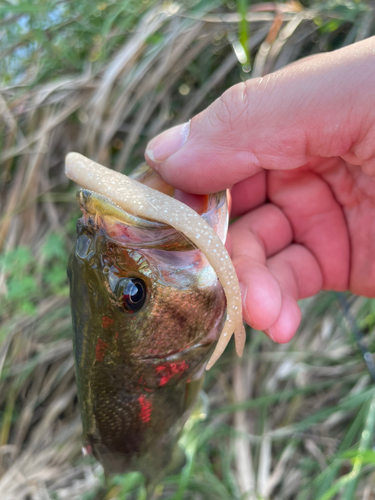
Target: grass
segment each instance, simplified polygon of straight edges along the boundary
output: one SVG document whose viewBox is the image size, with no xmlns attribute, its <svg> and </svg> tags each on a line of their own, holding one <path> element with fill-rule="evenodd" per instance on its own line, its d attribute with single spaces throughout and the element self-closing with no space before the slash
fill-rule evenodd
<svg viewBox="0 0 375 500">
<path fill-rule="evenodd" d="M 189 119 L 235 83 L 273 71 L 303 56 L 340 47 L 374 34 L 374 12 L 368 3 L 357 1 L 328 1 L 279 4 L 191 0 L 179 3 L 148 1 L 69 2 L 65 0 L 22 0 L 0 4 L 0 290 L 0 494 L 1 500 L 74 499 L 99 499 L 104 483 L 101 465 L 81 454 L 81 428 L 75 388 L 67 282 L 65 275 L 66 262 L 75 237 L 75 221 L 79 214 L 73 188 L 63 174 L 64 155 L 73 149 L 122 171 L 129 171 L 141 161 L 147 140 L 162 130 Z M 210 408 L 204 421 L 197 417 L 188 424 L 182 440 L 187 462 L 181 471 L 165 479 L 155 492 L 155 498 L 175 500 L 245 499 L 284 500 L 372 499 L 375 495 L 375 455 L 373 450 L 375 409 L 374 385 L 354 335 L 360 329 L 362 346 L 372 353 L 375 348 L 375 301 L 347 296 L 348 309 L 344 315 L 335 294 L 325 293 L 303 302 L 303 321 L 298 336 L 288 345 L 276 346 L 259 332 L 250 332 L 244 357 L 237 361 L 232 345 L 207 376 L 205 386 Z M 105 498 L 146 499 L 142 477 L 135 473 L 113 477 Z"/>
</svg>

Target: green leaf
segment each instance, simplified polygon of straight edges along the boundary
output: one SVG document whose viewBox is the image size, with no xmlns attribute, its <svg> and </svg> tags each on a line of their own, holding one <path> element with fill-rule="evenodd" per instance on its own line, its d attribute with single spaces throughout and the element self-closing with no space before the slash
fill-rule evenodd
<svg viewBox="0 0 375 500">
<path fill-rule="evenodd" d="M 57 258 L 64 260 L 66 260 L 67 256 L 67 252 L 65 248 L 64 238 L 60 235 L 56 233 L 52 233 L 47 239 L 42 248 L 42 252 L 45 257 L 47 261 L 51 261 L 52 259 Z"/>
<path fill-rule="evenodd" d="M 37 289 L 37 285 L 34 278 L 26 275 L 21 279 L 11 279 L 7 282 L 8 292 L 7 296 L 9 300 L 14 301 L 20 301 L 24 300 L 28 301 L 28 299 L 36 294 Z"/>
<path fill-rule="evenodd" d="M 12 275 L 16 275 L 23 272 L 30 263 L 34 262 L 34 259 L 29 248 L 22 246 L 20 246 L 15 249 L 6 253 L 0 257 L 0 266 L 4 266 L 5 273 L 9 273 Z"/>
<path fill-rule="evenodd" d="M 375 451 L 371 450 L 367 450 L 363 452 L 359 453 L 358 450 L 350 450 L 342 454 L 343 458 L 349 459 L 353 462 L 355 459 L 359 458 L 362 460 L 363 464 L 374 465 L 375 465 Z"/>
<path fill-rule="evenodd" d="M 56 264 L 50 269 L 45 273 L 45 279 L 46 283 L 52 286 L 53 288 L 58 289 L 62 286 L 66 284 L 67 280 L 66 268 L 65 264 L 63 267 L 61 264 Z"/>
</svg>

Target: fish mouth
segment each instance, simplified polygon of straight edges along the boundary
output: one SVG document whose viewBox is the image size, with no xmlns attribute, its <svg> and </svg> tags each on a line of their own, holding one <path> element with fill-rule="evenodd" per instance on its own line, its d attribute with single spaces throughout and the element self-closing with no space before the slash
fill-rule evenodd
<svg viewBox="0 0 375 500">
<path fill-rule="evenodd" d="M 92 191 L 85 189 L 80 189 L 77 193 L 77 198 L 83 215 L 94 216 L 97 218 L 96 222 L 99 223 L 98 216 L 102 218 L 107 217 L 112 218 L 129 226 L 138 227 L 143 227 L 149 229 L 159 229 L 169 227 L 168 225 L 155 221 L 144 219 L 125 211 L 108 198 Z"/>
<path fill-rule="evenodd" d="M 156 220 L 143 219 L 136 214 L 137 206 L 134 207 L 135 213 L 129 213 L 117 205 L 109 198 L 87 189 L 81 189 L 77 194 L 77 198 L 83 212 L 105 216 L 111 216 L 116 218 L 131 226 L 139 226 L 149 228 L 156 228 L 171 227 L 166 224 Z M 176 189 L 164 181 L 159 174 L 150 168 L 147 163 L 142 163 L 128 176 L 132 179 L 176 199 L 181 202 L 187 205 L 201 215 L 207 212 L 210 195 L 197 195 L 186 193 Z"/>
<path fill-rule="evenodd" d="M 124 210 L 107 197 L 86 189 L 80 189 L 76 195 L 83 215 L 82 224 L 106 230 L 108 226 L 121 225 L 131 229 L 135 229 L 152 234 L 159 240 L 159 236 L 164 233 L 162 240 L 167 235 L 174 233 L 179 235 L 178 240 L 183 241 L 182 247 L 192 247 L 191 242 L 187 242 L 186 238 L 169 225 L 154 219 L 141 218 L 137 214 L 137 208 L 135 204 L 133 213 Z M 130 177 L 142 183 L 174 198 L 187 205 L 201 215 L 216 232 L 223 242 L 225 242 L 228 224 L 228 210 L 225 191 L 209 195 L 194 195 L 175 189 L 162 180 L 160 176 L 145 163 L 134 170 Z"/>
<path fill-rule="evenodd" d="M 107 237 L 111 241 L 124 247 L 136 249 L 143 248 L 183 251 L 195 249 L 194 245 L 183 235 L 174 228 L 167 224 L 160 222 L 139 217 L 126 211 L 119 207 L 107 197 L 86 189 L 80 189 L 77 194 L 77 198 L 83 215 L 79 221 L 80 225 L 91 232 L 99 231 Z"/>
</svg>

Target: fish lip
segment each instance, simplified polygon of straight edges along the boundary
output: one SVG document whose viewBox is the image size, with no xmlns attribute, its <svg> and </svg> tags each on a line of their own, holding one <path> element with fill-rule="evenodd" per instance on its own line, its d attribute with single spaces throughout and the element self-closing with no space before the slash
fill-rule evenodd
<svg viewBox="0 0 375 500">
<path fill-rule="evenodd" d="M 145 219 L 126 211 L 120 207 L 109 198 L 105 196 L 84 188 L 77 191 L 76 197 L 84 217 L 88 215 L 93 215 L 95 218 L 95 224 L 98 226 L 102 226 L 101 218 L 107 215 L 112 216 L 121 222 L 131 226 L 136 226 L 147 229 L 164 229 L 170 227 L 166 224 L 161 222 Z"/>
<path fill-rule="evenodd" d="M 108 204 L 112 207 L 114 207 L 125 214 L 127 213 L 109 198 L 105 196 L 84 188 L 79 189 L 76 195 L 77 200 L 81 208 L 88 212 L 92 213 L 96 213 L 98 210 L 98 208 L 92 206 L 92 203 L 96 201 L 102 204 Z"/>
<path fill-rule="evenodd" d="M 77 192 L 76 197 L 81 207 L 87 209 L 88 200 L 91 196 L 91 194 L 92 192 L 86 189 L 81 189 Z"/>
</svg>

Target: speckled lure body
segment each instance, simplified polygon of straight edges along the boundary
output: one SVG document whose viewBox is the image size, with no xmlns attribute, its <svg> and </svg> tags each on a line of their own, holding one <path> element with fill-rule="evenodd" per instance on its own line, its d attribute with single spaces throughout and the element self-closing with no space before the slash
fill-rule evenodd
<svg viewBox="0 0 375 500">
<path fill-rule="evenodd" d="M 86 190 L 82 190 L 77 194 L 83 214 L 77 225 L 78 238 L 69 262 L 68 274 L 70 279 L 78 394 L 82 417 L 85 449 L 102 462 L 107 473 L 114 473 L 135 470 L 141 471 L 150 482 L 160 478 L 167 469 L 182 429 L 191 411 L 202 383 L 205 366 L 223 327 L 226 303 L 224 293 L 215 273 L 203 254 L 175 229 L 163 223 L 138 218 L 125 212 L 105 198 Z M 206 197 L 201 215 L 224 240 L 227 228 L 227 210 L 225 192 Z M 157 175 L 142 167 L 135 175 L 138 181 L 156 185 L 157 189 L 173 194 L 168 186 L 158 183 Z"/>
</svg>

